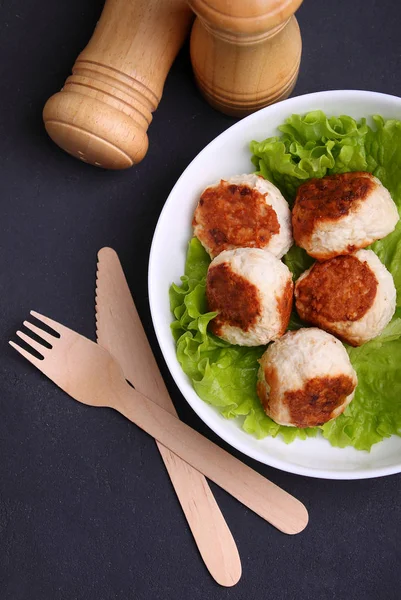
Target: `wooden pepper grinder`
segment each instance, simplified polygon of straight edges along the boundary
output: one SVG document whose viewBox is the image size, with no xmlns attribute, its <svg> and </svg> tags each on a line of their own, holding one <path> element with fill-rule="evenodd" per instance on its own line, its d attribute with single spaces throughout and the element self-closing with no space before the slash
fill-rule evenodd
<svg viewBox="0 0 401 600">
<path fill-rule="evenodd" d="M 62 90 L 50 98 L 44 107 L 43 118 L 47 132 L 60 147 L 81 160 L 103 168 L 122 169 L 139 162 L 145 156 L 148 146 L 147 130 L 152 118 L 152 113 L 158 106 L 167 74 L 189 31 L 193 16 L 185 0 L 106 0 L 102 14 L 91 39 L 74 64 L 71 75 L 66 81 Z"/>
<path fill-rule="evenodd" d="M 202 93 L 211 105 L 224 113 L 234 116 L 244 116 L 265 106 L 288 97 L 296 82 L 299 69 L 302 44 L 298 24 L 293 14 L 300 5 L 303 0 L 189 0 L 189 4 L 197 15 L 191 34 L 191 58 L 196 81 Z"/>
</svg>

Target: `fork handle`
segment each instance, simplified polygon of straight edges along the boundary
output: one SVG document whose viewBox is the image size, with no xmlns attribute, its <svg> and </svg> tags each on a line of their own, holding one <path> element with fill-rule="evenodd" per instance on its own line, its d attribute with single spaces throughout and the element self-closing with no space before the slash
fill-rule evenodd
<svg viewBox="0 0 401 600">
<path fill-rule="evenodd" d="M 301 502 L 271 482 L 165 410 L 126 384 L 120 391 L 116 389 L 112 407 L 118 411 L 169 449 L 228 492 L 246 506 L 284 533 L 291 534 L 299 533 L 306 527 L 308 520 L 307 510 Z"/>
</svg>

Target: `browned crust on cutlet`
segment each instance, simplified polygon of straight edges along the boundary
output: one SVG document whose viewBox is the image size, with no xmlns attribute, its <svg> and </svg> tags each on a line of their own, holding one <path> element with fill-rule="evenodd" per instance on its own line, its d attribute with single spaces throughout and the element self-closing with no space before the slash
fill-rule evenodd
<svg viewBox="0 0 401 600">
<path fill-rule="evenodd" d="M 292 215 L 293 236 L 297 245 L 307 249 L 308 253 L 314 256 L 313 252 L 309 250 L 309 242 L 312 234 L 319 223 L 329 221 L 334 222 L 339 221 L 360 205 L 377 185 L 372 174 L 365 172 L 353 172 L 349 173 L 339 174 L 309 180 L 298 188 Z M 331 258 L 332 254 L 325 256 L 316 256 L 319 260 Z M 355 246 L 349 245 L 348 252 L 356 250 Z"/>
<path fill-rule="evenodd" d="M 295 286 L 295 302 L 297 311 L 301 319 L 336 335 L 340 335 L 345 342 L 353 343 L 344 337 L 344 332 L 338 330 L 332 323 L 339 322 L 354 322 L 360 320 L 373 305 L 377 293 L 378 283 L 377 278 L 366 262 L 360 261 L 357 257 L 350 255 L 337 257 L 323 263 L 315 263 L 307 276 L 298 281 Z"/>
<path fill-rule="evenodd" d="M 278 312 L 280 316 L 281 326 L 278 336 L 281 337 L 286 332 L 290 318 L 291 313 L 293 304 L 293 300 L 294 286 L 292 279 L 287 281 L 287 282 L 281 295 L 276 298 L 277 302 L 277 306 Z"/>
<path fill-rule="evenodd" d="M 281 407 L 286 407 L 289 413 L 289 419 L 292 425 L 301 428 L 319 426 L 342 413 L 346 406 L 339 410 L 342 405 L 346 403 L 346 399 L 355 390 L 356 382 L 349 376 L 345 375 L 316 377 L 309 379 L 301 389 L 288 391 L 281 394 L 279 376 L 276 368 L 268 364 L 264 369 L 264 377 L 268 387 L 259 380 L 257 384 L 257 394 L 267 415 L 274 420 L 278 417 Z"/>
<path fill-rule="evenodd" d="M 272 207 L 266 203 L 266 195 L 247 185 L 237 185 L 221 180 L 218 185 L 207 188 L 202 194 L 194 214 L 193 223 L 194 233 L 210 253 L 213 258 L 224 250 L 239 247 L 263 248 L 267 246 L 272 236 L 279 233 L 280 227 L 276 213 Z"/>
<path fill-rule="evenodd" d="M 259 292 L 256 286 L 251 283 L 245 278 L 233 272 L 228 263 L 221 263 L 215 266 L 211 266 L 208 271 L 206 286 L 206 293 L 209 311 L 218 312 L 218 315 L 209 323 L 209 328 L 214 334 L 218 336 L 222 334 L 223 327 L 226 325 L 237 327 L 246 332 L 255 324 L 262 311 L 262 307 Z"/>
<path fill-rule="evenodd" d="M 344 403 L 346 399 L 354 390 L 356 386 L 355 382 L 351 377 L 344 375 L 336 376 L 316 377 L 307 381 L 302 389 L 285 392 L 283 401 L 287 405 L 290 415 L 291 423 L 300 428 L 312 427 L 322 425 L 342 412 L 337 410 Z"/>
</svg>

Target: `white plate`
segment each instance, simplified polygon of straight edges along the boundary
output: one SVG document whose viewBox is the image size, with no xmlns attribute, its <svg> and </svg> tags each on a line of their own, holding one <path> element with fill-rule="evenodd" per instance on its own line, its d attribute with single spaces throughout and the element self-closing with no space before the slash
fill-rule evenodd
<svg viewBox="0 0 401 600">
<path fill-rule="evenodd" d="M 188 241 L 192 237 L 191 219 L 200 194 L 206 186 L 222 178 L 254 171 L 250 160 L 249 143 L 252 139 L 261 140 L 279 133 L 276 128 L 292 113 L 305 113 L 319 108 L 329 115 L 350 115 L 356 118 L 379 114 L 387 118 L 401 118 L 401 98 L 372 92 L 347 90 L 320 92 L 289 99 L 261 110 L 237 123 L 215 139 L 195 158 L 180 177 L 169 196 L 161 214 L 155 232 L 150 255 L 149 272 L 149 292 L 151 313 L 157 337 L 170 372 L 183 395 L 198 415 L 215 433 L 238 450 L 261 462 L 288 472 L 315 477 L 334 479 L 354 479 L 375 477 L 401 472 L 401 438 L 395 436 L 373 446 L 370 453 L 349 448 L 343 449 L 334 448 L 322 436 L 286 445 L 280 438 L 257 440 L 244 432 L 236 422 L 226 420 L 213 408 L 199 398 L 177 361 L 174 342 L 170 329 L 172 315 L 170 311 L 168 291 L 172 282 L 178 283 L 183 272 Z"/>
</svg>

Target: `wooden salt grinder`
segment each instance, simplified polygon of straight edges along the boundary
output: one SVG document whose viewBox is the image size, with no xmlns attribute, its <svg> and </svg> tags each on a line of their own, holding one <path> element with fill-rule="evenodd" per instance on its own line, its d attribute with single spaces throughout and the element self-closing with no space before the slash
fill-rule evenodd
<svg viewBox="0 0 401 600">
<path fill-rule="evenodd" d="M 137 163 L 145 156 L 148 146 L 147 130 L 152 118 L 152 113 L 158 106 L 168 71 L 190 28 L 192 20 L 192 14 L 185 0 L 106 0 L 102 14 L 91 39 L 74 64 L 71 75 L 66 81 L 62 90 L 50 98 L 44 107 L 43 116 L 46 129 L 51 138 L 63 149 L 81 160 L 103 168 L 122 169 Z"/>
<path fill-rule="evenodd" d="M 227 114 L 235 116 L 244 116 L 265 106 L 288 97 L 295 85 L 299 69 L 302 44 L 298 24 L 293 14 L 300 5 L 303 0 L 189 0 L 189 4 L 197 15 L 191 34 L 191 59 L 195 77 L 202 94 L 213 107 Z"/>
</svg>

